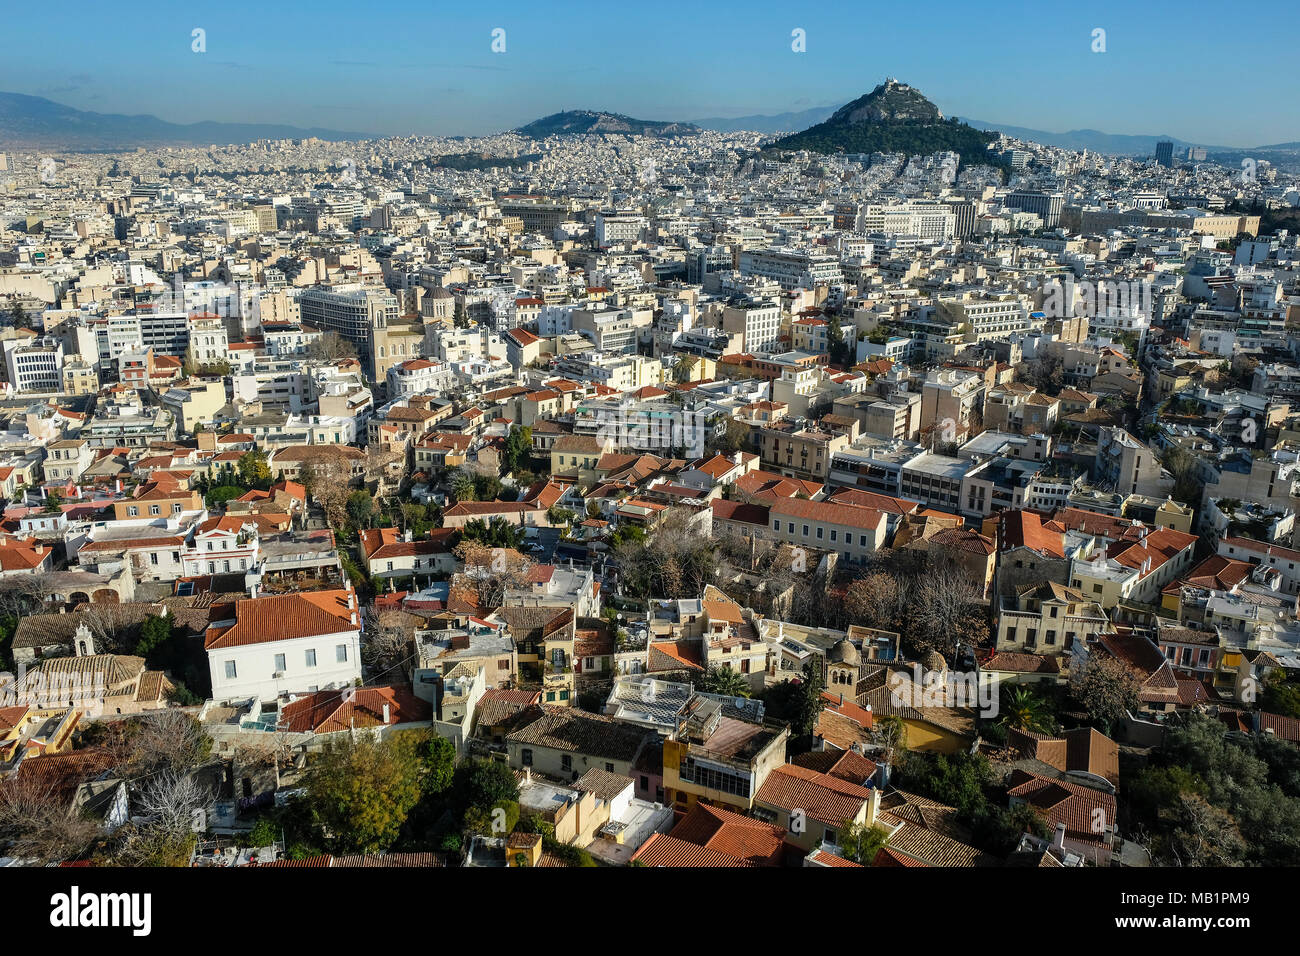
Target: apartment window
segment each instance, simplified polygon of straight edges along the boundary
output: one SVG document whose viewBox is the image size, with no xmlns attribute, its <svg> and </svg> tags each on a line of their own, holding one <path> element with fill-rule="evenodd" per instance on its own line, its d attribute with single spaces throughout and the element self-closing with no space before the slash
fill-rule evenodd
<svg viewBox="0 0 1300 956">
<path fill-rule="evenodd" d="M 347 645 L 341 644 L 336 646 L 336 663 L 346 663 L 348 659 Z"/>
<path fill-rule="evenodd" d="M 283 673 L 287 668 L 286 656 L 283 654 L 276 654 L 274 657 L 274 671 Z"/>
<path fill-rule="evenodd" d="M 150 506 L 150 515 L 160 515 L 160 506 L 155 504 Z"/>
<path fill-rule="evenodd" d="M 807 537 L 809 534 L 809 526 L 805 524 L 802 527 L 802 536 Z"/>
<path fill-rule="evenodd" d="M 129 506 L 127 510 L 128 516 L 133 517 L 138 516 L 139 511 L 137 506 Z"/>
<path fill-rule="evenodd" d="M 315 649 L 307 649 L 305 652 L 305 662 L 307 667 L 313 668 L 317 665 L 316 653 Z"/>
<path fill-rule="evenodd" d="M 172 504 L 172 514 L 180 514 L 182 511 L 182 507 L 181 503 L 177 502 Z"/>
<path fill-rule="evenodd" d="M 224 665 L 226 679 L 231 680 L 236 679 L 237 673 L 236 662 L 233 660 L 227 660 Z"/>
<path fill-rule="evenodd" d="M 150 552 L 150 561 L 151 565 L 157 566 L 159 563 L 159 558 L 158 553 L 154 552 Z"/>
</svg>

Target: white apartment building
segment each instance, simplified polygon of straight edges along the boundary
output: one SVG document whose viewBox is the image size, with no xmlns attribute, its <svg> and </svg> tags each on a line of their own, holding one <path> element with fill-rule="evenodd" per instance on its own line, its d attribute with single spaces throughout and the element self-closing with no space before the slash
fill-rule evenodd
<svg viewBox="0 0 1300 956">
<path fill-rule="evenodd" d="M 38 393 L 57 392 L 62 390 L 63 345 L 55 339 L 48 337 L 26 341 L 19 338 L 4 342 L 6 371 L 9 382 L 17 392 L 34 392 Z"/>
<path fill-rule="evenodd" d="M 236 700 L 252 698 L 268 702 L 284 695 L 350 687 L 361 679 L 360 654 L 361 613 L 351 588 L 242 599 L 235 603 L 232 619 L 211 622 L 203 642 L 209 659 L 213 700 Z"/>
</svg>

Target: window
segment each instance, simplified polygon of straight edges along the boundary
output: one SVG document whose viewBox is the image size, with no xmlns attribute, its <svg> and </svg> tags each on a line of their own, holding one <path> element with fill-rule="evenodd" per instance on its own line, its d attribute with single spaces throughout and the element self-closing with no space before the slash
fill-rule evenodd
<svg viewBox="0 0 1300 956">
<path fill-rule="evenodd" d="M 317 665 L 316 653 L 315 649 L 307 649 L 305 652 L 305 662 L 307 667 L 313 668 Z"/>
<path fill-rule="evenodd" d="M 533 766 L 533 752 L 531 748 L 525 748 L 521 750 L 521 761 L 524 767 L 529 767 Z"/>
<path fill-rule="evenodd" d="M 137 506 L 129 506 L 127 510 L 128 516 L 133 517 L 139 515 L 139 510 Z"/>
<path fill-rule="evenodd" d="M 237 673 L 236 662 L 232 660 L 225 661 L 225 678 L 232 680 L 237 678 Z"/>
<path fill-rule="evenodd" d="M 276 654 L 274 657 L 274 671 L 283 673 L 287 669 L 286 660 L 286 656 L 283 654 Z"/>
<path fill-rule="evenodd" d="M 566 772 L 572 772 L 572 756 L 568 754 L 564 754 L 561 758 L 561 763 L 562 769 Z"/>
<path fill-rule="evenodd" d="M 341 644 L 336 646 L 336 663 L 346 663 L 348 659 L 347 645 Z"/>
<path fill-rule="evenodd" d="M 614 764 L 611 762 L 605 762 L 605 770 L 610 773 L 614 773 L 615 771 Z"/>
<path fill-rule="evenodd" d="M 161 511 L 160 506 L 155 504 L 150 506 L 150 515 L 160 515 Z"/>
</svg>

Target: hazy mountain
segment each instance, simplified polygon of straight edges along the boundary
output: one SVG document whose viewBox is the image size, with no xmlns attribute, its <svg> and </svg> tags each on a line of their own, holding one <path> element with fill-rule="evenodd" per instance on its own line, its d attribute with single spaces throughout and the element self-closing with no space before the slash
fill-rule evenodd
<svg viewBox="0 0 1300 956">
<path fill-rule="evenodd" d="M 926 155 L 950 150 L 961 155 L 963 162 L 999 162 L 987 154 L 987 145 L 997 137 L 993 134 L 947 118 L 918 90 L 890 79 L 870 92 L 842 106 L 827 119 L 801 132 L 777 140 L 767 147 L 773 150 L 807 150 L 822 153 L 902 152 L 911 155 Z"/>
<path fill-rule="evenodd" d="M 998 131 L 1008 136 L 1058 148 L 1077 150 L 1087 150 L 1109 155 L 1144 156 L 1154 155 L 1156 141 L 1165 140 L 1173 142 L 1176 152 L 1185 151 L 1188 146 L 1197 145 L 1168 135 L 1146 135 L 1112 134 L 1090 129 L 1078 129 L 1060 133 L 971 119 L 965 119 L 966 123 L 979 129 Z M 1226 147 L 1206 146 L 1207 149 L 1221 149 Z"/>
<path fill-rule="evenodd" d="M 516 133 L 538 139 L 553 135 L 609 133 L 660 136 L 687 135 L 698 133 L 701 129 L 693 124 L 642 120 L 619 114 L 597 111 L 578 110 L 561 112 L 544 117 L 517 129 Z"/>
<path fill-rule="evenodd" d="M 819 107 L 806 110 L 768 115 L 753 115 L 731 118 L 711 118 L 695 120 L 694 124 L 705 129 L 722 132 L 750 131 L 764 133 L 787 133 L 803 129 L 827 119 L 834 111 L 834 107 Z"/>
<path fill-rule="evenodd" d="M 276 124 L 227 123 L 206 121 L 189 124 L 175 124 L 150 115 L 104 114 L 79 110 L 39 97 L 0 91 L 0 141 L 9 147 L 84 149 L 123 149 L 141 146 L 195 146 L 249 143 L 260 139 L 315 138 L 343 141 L 374 138 L 368 134 Z"/>
</svg>

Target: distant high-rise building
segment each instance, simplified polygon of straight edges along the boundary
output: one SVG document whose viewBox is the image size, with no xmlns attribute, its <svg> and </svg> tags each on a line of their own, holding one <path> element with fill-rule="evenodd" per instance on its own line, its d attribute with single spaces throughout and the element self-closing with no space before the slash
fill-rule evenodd
<svg viewBox="0 0 1300 956">
<path fill-rule="evenodd" d="M 1174 165 L 1173 158 L 1173 143 L 1170 141 L 1159 141 L 1156 145 L 1155 157 L 1158 164 L 1167 167 L 1171 167 Z"/>
<path fill-rule="evenodd" d="M 1187 160 L 1194 162 L 1202 162 L 1206 160 L 1207 156 L 1207 150 L 1203 147 L 1189 147 L 1187 151 Z"/>
<path fill-rule="evenodd" d="M 1038 216 L 1043 222 L 1044 228 L 1054 228 L 1059 225 L 1065 197 L 1060 193 L 1052 194 L 1039 191 L 1017 190 L 1006 196 L 1006 205 Z"/>
</svg>

